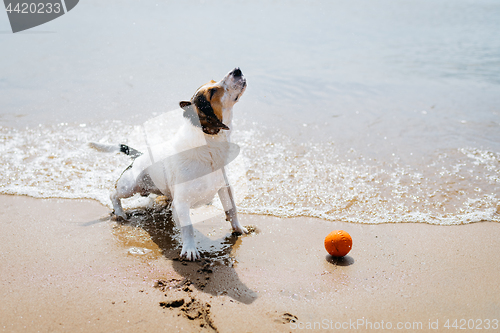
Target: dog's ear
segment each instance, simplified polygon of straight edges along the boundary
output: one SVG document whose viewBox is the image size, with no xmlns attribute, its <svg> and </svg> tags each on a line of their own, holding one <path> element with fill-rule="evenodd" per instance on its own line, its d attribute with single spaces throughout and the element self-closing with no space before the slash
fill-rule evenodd
<svg viewBox="0 0 500 333">
<path fill-rule="evenodd" d="M 179 103 L 180 107 L 184 109 L 186 107 L 192 104 L 190 101 L 182 101 L 180 102 Z"/>
<path fill-rule="evenodd" d="M 201 123 L 204 131 L 208 134 L 216 134 L 218 133 L 220 129 L 229 130 L 229 127 L 227 126 L 223 123 L 216 117 L 212 118 L 213 117 L 208 117 L 202 121 L 200 117 L 200 120 Z M 207 133 L 207 129 L 209 133 Z"/>
</svg>

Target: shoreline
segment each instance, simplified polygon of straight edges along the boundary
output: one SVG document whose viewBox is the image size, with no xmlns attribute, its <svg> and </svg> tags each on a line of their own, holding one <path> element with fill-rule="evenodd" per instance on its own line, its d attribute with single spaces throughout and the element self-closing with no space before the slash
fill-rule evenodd
<svg viewBox="0 0 500 333">
<path fill-rule="evenodd" d="M 163 217 L 155 213 L 143 223 L 139 212 L 137 222 L 121 223 L 110 220 L 109 209 L 92 200 L 58 199 L 37 199 L 25 196 L 1 195 L 0 276 L 3 302 L 0 306 L 0 330 L 7 332 L 28 331 L 174 331 L 217 331 L 288 332 L 296 330 L 334 330 L 338 324 L 351 323 L 342 331 L 370 330 L 369 325 L 353 328 L 352 324 L 376 325 L 421 322 L 423 331 L 436 322 L 442 331 L 447 320 L 473 319 L 482 321 L 500 319 L 500 292 L 496 286 L 499 277 L 500 243 L 497 239 L 500 225 L 494 222 L 483 222 L 454 226 L 440 226 L 418 223 L 358 224 L 326 221 L 314 218 L 279 218 L 267 216 L 240 214 L 242 224 L 256 227 L 256 232 L 238 238 L 231 236 L 229 223 L 218 216 L 196 225 L 196 239 L 206 258 L 195 263 L 178 260 L 180 237 L 171 223 L 159 222 Z M 323 248 L 323 240 L 330 230 L 344 229 L 353 237 L 353 249 L 344 259 L 331 258 Z"/>
</svg>

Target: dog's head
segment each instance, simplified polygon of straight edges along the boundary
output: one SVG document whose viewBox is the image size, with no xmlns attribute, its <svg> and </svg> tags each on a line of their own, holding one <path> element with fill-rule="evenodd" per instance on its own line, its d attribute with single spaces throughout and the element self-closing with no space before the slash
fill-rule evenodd
<svg viewBox="0 0 500 333">
<path fill-rule="evenodd" d="M 217 82 L 212 80 L 199 88 L 192 97 L 190 101 L 181 101 L 180 106 L 184 111 L 184 117 L 190 119 L 191 123 L 196 126 L 201 127 L 204 133 L 212 135 L 218 134 L 221 129 L 229 131 L 229 127 L 224 124 L 224 114 L 231 111 L 233 106 L 244 92 L 246 88 L 246 80 L 239 68 L 235 68 L 224 77 L 221 81 Z"/>
</svg>

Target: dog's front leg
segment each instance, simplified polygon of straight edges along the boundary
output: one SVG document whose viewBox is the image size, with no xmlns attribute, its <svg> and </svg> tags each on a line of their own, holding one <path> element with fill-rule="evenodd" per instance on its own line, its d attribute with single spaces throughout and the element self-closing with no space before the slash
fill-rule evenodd
<svg viewBox="0 0 500 333">
<path fill-rule="evenodd" d="M 190 209 L 188 205 L 174 201 L 172 206 L 174 218 L 181 230 L 183 246 L 182 245 L 181 256 L 191 261 L 198 259 L 200 259 L 200 255 L 196 248 L 196 245 L 194 235 L 194 228 L 191 221 L 189 214 Z"/>
<path fill-rule="evenodd" d="M 242 234 L 246 234 L 248 233 L 247 229 L 240 224 L 237 217 L 237 211 L 231 188 L 229 185 L 227 185 L 219 189 L 218 194 L 219 196 L 226 214 L 226 220 L 230 222 L 234 233 Z"/>
</svg>

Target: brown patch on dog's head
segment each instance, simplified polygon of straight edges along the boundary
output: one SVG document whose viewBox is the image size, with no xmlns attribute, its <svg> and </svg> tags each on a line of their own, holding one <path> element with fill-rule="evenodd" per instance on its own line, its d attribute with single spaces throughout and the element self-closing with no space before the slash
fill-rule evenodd
<svg viewBox="0 0 500 333">
<path fill-rule="evenodd" d="M 193 98 L 192 100 L 196 105 L 196 100 L 199 99 L 203 100 L 203 95 L 205 100 L 209 102 L 213 112 L 221 122 L 223 118 L 222 108 L 223 110 L 222 99 L 224 92 L 224 88 L 214 84 L 218 83 L 212 79 L 211 81 L 200 87 Z"/>
<path fill-rule="evenodd" d="M 212 135 L 218 134 L 221 129 L 228 130 L 230 129 L 222 122 L 223 117 L 222 112 L 222 104 L 221 99 L 224 93 L 224 89 L 216 86 L 209 86 L 216 81 L 212 81 L 198 89 L 191 102 L 184 101 L 180 102 L 180 106 L 184 109 L 184 117 L 190 119 L 192 124 L 196 126 L 201 127 L 204 133 Z M 193 108 L 189 106 L 195 106 Z"/>
</svg>

